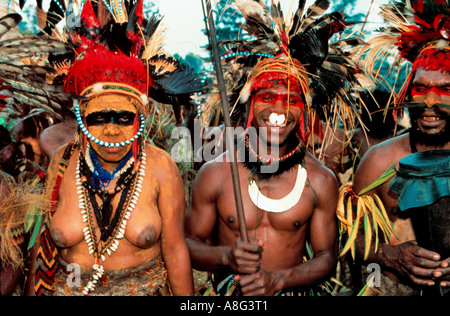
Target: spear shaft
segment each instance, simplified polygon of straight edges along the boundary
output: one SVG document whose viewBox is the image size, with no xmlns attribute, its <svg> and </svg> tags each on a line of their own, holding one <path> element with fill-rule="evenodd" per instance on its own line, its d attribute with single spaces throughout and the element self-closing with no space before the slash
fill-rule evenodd
<svg viewBox="0 0 450 316">
<path fill-rule="evenodd" d="M 234 144 L 233 133 L 230 133 L 231 127 L 231 123 L 229 105 L 224 78 L 223 71 L 221 63 L 214 18 L 211 3 L 212 0 L 206 0 L 207 19 L 209 26 L 208 33 L 212 50 L 212 55 L 215 66 L 216 75 L 218 83 L 225 126 L 225 131 L 227 144 L 232 145 Z M 237 213 L 239 227 L 241 240 L 248 243 L 248 236 L 241 189 L 237 158 L 237 153 L 233 145 L 233 156 L 230 154 L 231 162 L 231 169 Z"/>
</svg>

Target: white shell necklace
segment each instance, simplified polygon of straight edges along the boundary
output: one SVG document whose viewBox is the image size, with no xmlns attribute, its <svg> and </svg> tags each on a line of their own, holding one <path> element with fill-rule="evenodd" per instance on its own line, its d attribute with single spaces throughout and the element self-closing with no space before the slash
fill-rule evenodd
<svg viewBox="0 0 450 316">
<path fill-rule="evenodd" d="M 298 165 L 298 169 L 297 178 L 295 185 L 292 191 L 287 195 L 283 198 L 278 200 L 268 198 L 260 192 L 259 188 L 255 180 L 250 181 L 248 189 L 249 194 L 252 201 L 258 208 L 267 212 L 276 213 L 282 213 L 287 211 L 294 207 L 299 202 L 307 181 L 307 171 L 300 165 Z"/>
<path fill-rule="evenodd" d="M 132 213 L 136 208 L 138 200 L 143 188 L 143 184 L 145 173 L 146 157 L 145 149 L 143 149 L 136 178 L 131 184 L 134 188 L 129 192 L 133 192 L 127 199 L 125 204 L 123 210 L 116 210 L 116 212 L 122 212 L 121 220 L 114 230 L 113 237 L 109 238 L 107 242 L 105 242 L 104 246 L 100 247 L 100 241 L 97 245 L 96 235 L 94 231 L 94 226 L 92 217 L 90 213 L 90 208 L 93 207 L 89 204 L 89 195 L 86 188 L 83 185 L 80 169 L 80 159 L 78 162 L 76 173 L 77 194 L 79 195 L 79 209 L 80 207 L 83 222 L 88 225 L 82 230 L 89 250 L 89 255 L 94 255 L 95 259 L 95 263 L 92 268 L 92 274 L 88 283 L 82 292 L 86 296 L 95 289 L 97 283 L 102 277 L 104 273 L 104 269 L 101 263 L 106 261 L 106 254 L 110 256 L 119 249 L 120 240 L 124 238 L 127 225 L 127 221 L 131 218 Z"/>
</svg>

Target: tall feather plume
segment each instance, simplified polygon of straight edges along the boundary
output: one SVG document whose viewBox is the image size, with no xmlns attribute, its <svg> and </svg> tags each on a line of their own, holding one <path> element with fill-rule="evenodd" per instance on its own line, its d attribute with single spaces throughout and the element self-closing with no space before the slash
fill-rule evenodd
<svg viewBox="0 0 450 316">
<path fill-rule="evenodd" d="M 1 38 L 14 27 L 18 25 L 21 22 L 22 18 L 19 14 L 10 14 L 5 16 L 0 19 L 0 38 Z"/>
<path fill-rule="evenodd" d="M 76 56 L 82 56 L 86 53 L 98 51 L 106 54 L 105 47 L 108 52 L 116 52 L 143 62 L 148 67 L 149 96 L 159 102 L 168 102 L 173 106 L 176 118 L 182 117 L 178 107 L 182 105 L 193 107 L 191 96 L 202 90 L 203 83 L 187 66 L 183 65 L 168 55 L 164 48 L 163 43 L 165 39 L 165 31 L 162 25 L 162 19 L 156 16 L 147 19 L 143 12 L 143 0 L 120 0 L 98 1 L 87 0 L 76 15 L 73 11 L 66 12 L 67 28 L 69 32 L 66 36 L 76 52 Z M 66 67 L 71 68 L 70 64 L 64 63 Z M 74 8 L 70 4 L 68 8 Z"/>
<path fill-rule="evenodd" d="M 300 23 L 300 26 L 297 31 L 294 35 L 300 33 L 304 32 L 309 28 L 311 24 L 315 22 L 315 18 L 320 17 L 325 14 L 325 12 L 329 9 L 330 5 L 330 1 L 328 0 L 316 0 L 316 2 L 308 8 L 306 15 Z"/>
<path fill-rule="evenodd" d="M 291 27 L 290 36 L 297 34 L 301 25 L 301 22 L 303 17 L 306 4 L 306 0 L 299 0 L 299 5 L 297 10 L 293 18 L 292 26 Z"/>
<path fill-rule="evenodd" d="M 267 8 L 262 0 L 236 0 L 235 3 L 238 8 L 241 12 L 246 21 L 246 25 L 243 25 L 243 28 L 250 34 L 258 38 L 265 38 L 269 37 L 273 34 L 273 30 L 271 28 L 271 20 Z"/>
<path fill-rule="evenodd" d="M 310 7 L 306 8 L 306 0 L 300 0 L 297 10 L 292 17 L 286 16 L 282 11 L 279 1 L 271 0 L 270 13 L 261 1 L 241 0 L 235 0 L 236 5 L 246 19 L 246 24 L 244 28 L 253 38 L 242 40 L 231 40 L 220 43 L 220 48 L 229 50 L 223 53 L 223 65 L 231 103 L 233 107 L 232 113 L 242 117 L 246 112 L 242 105 L 237 102 L 241 93 L 247 95 L 250 91 L 242 91 L 254 66 L 260 61 L 271 56 L 285 56 L 290 59 L 299 61 L 305 68 L 305 75 L 308 79 L 311 92 L 307 97 L 308 101 L 323 120 L 327 121 L 334 120 L 333 124 L 340 120 L 352 122 L 347 125 L 349 129 L 354 128 L 359 120 L 358 108 L 353 105 L 358 104 L 353 97 L 353 92 L 360 90 L 360 85 L 358 79 L 363 77 L 359 71 L 355 60 L 348 46 L 360 46 L 365 43 L 359 40 L 351 40 L 339 37 L 333 44 L 331 40 L 335 34 L 340 34 L 351 24 L 346 22 L 342 12 L 326 13 L 330 6 L 330 0 L 317 0 Z M 216 113 L 213 106 L 208 102 L 208 108 L 212 113 Z"/>
</svg>

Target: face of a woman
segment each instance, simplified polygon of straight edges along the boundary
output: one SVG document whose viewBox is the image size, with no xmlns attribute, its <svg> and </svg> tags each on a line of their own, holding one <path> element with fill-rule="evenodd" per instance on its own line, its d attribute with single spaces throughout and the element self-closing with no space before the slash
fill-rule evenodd
<svg viewBox="0 0 450 316">
<path fill-rule="evenodd" d="M 99 140 L 109 143 L 120 143 L 129 140 L 135 136 L 135 130 L 134 123 L 138 116 L 138 112 L 134 104 L 126 96 L 118 95 L 101 95 L 88 102 L 84 115 L 86 123 L 86 127 L 91 134 Z M 105 147 L 90 141 L 91 148 L 95 151 L 101 160 L 108 163 L 119 163 L 132 149 L 132 143 L 123 147 Z"/>
</svg>

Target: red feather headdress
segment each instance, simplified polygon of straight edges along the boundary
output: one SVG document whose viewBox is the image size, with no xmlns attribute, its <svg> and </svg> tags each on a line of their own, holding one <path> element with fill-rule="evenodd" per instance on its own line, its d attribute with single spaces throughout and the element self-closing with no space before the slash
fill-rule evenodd
<svg viewBox="0 0 450 316">
<path fill-rule="evenodd" d="M 147 110 L 148 96 L 159 103 L 172 105 L 178 122 L 181 116 L 180 106 L 195 107 L 191 96 L 203 90 L 203 82 L 192 69 L 166 54 L 162 45 L 161 19 L 155 16 L 149 19 L 145 18 L 143 11 L 143 0 L 114 0 L 94 1 L 88 0 L 78 7 L 75 2 L 66 8 L 64 2 L 52 0 L 48 17 L 66 17 L 66 26 L 67 34 L 62 35 L 72 44 L 75 58 L 64 65 L 69 71 L 64 81 L 66 92 L 77 95 L 89 91 L 89 96 L 93 97 L 97 93 L 111 93 L 115 87 L 117 93 L 129 95 L 140 101 Z M 54 22 L 48 20 L 45 30 L 50 33 L 55 32 Z M 100 88 L 101 82 L 106 84 Z"/>
<path fill-rule="evenodd" d="M 389 54 L 398 55 L 397 62 L 401 63 L 406 61 L 412 63 L 412 70 L 403 88 L 397 98 L 397 105 L 403 105 L 407 99 L 415 73 L 419 68 L 423 68 L 427 70 L 439 70 L 443 72 L 450 72 L 450 0 L 405 0 L 404 1 L 386 5 L 382 7 L 382 14 L 389 26 L 383 29 L 381 35 L 371 40 L 369 49 L 368 57 L 366 58 L 369 71 L 373 73 L 373 66 L 378 58 L 383 59 Z M 397 116 L 396 112 L 393 113 Z"/>
</svg>

